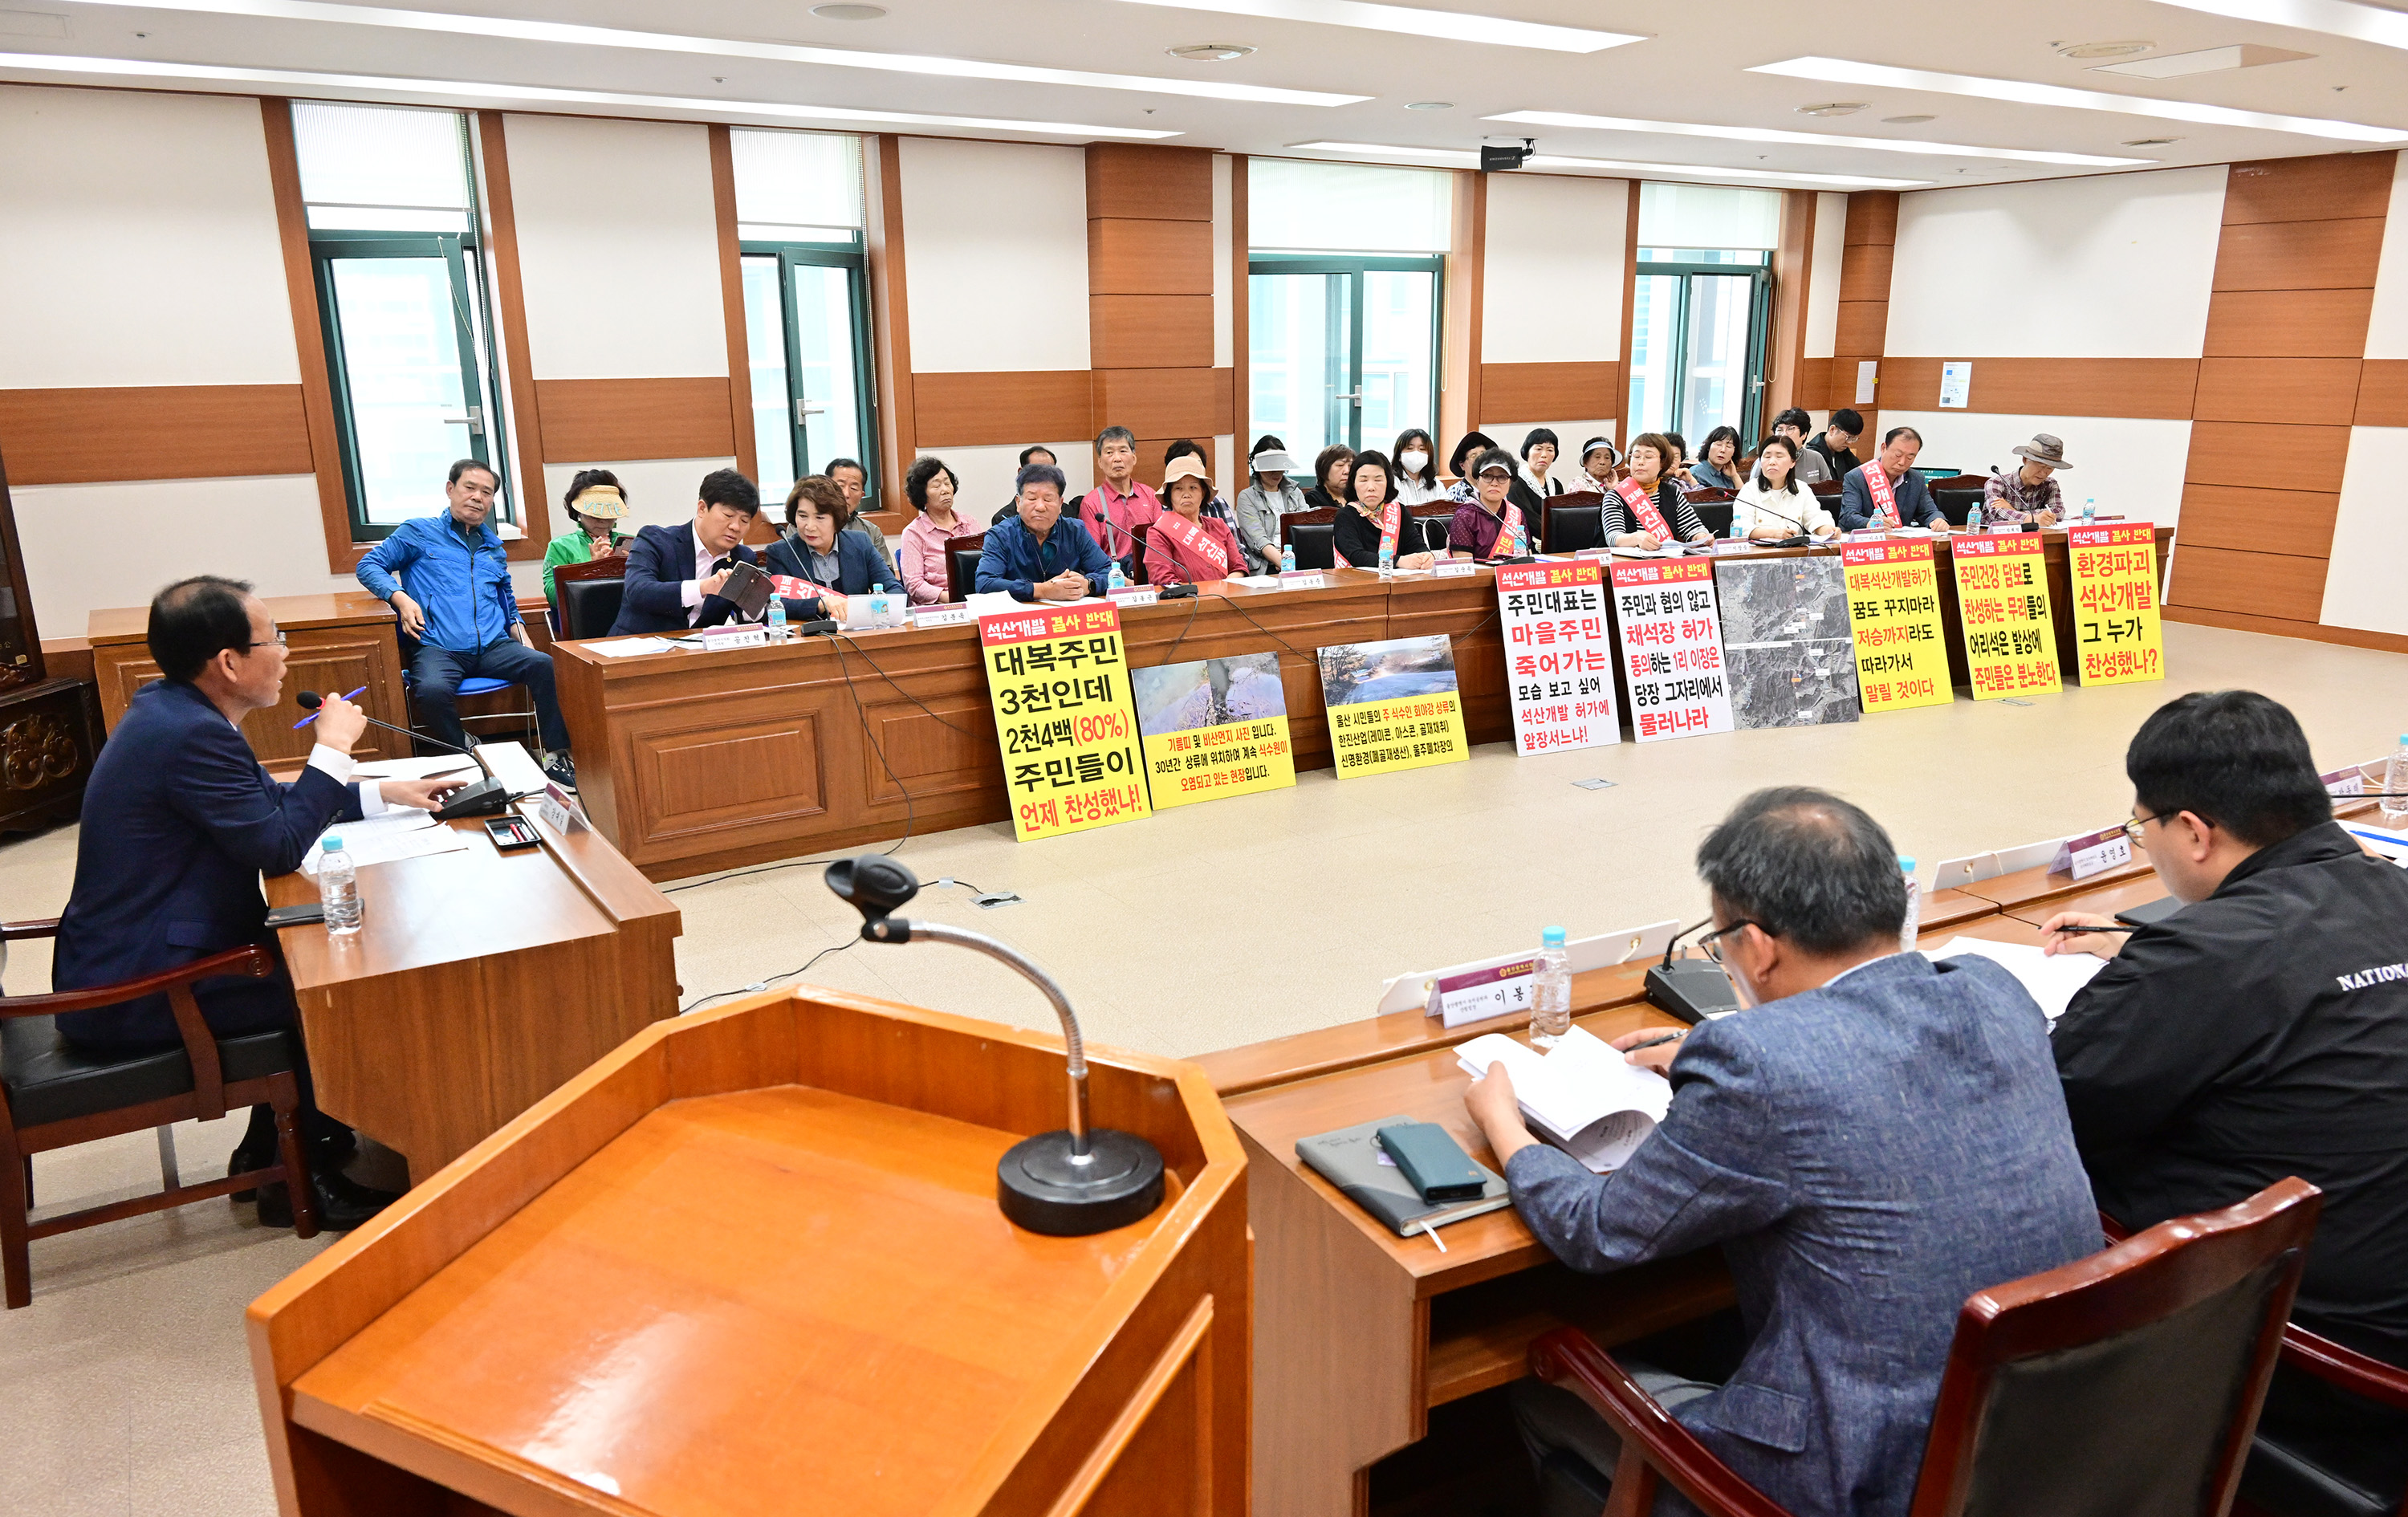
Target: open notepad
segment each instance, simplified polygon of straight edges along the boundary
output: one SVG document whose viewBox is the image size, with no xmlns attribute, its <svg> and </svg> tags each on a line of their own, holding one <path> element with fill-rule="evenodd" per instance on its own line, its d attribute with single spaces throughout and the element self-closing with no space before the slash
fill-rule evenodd
<svg viewBox="0 0 2408 1517">
<path fill-rule="evenodd" d="M 1522 1111 L 1539 1134 L 1598 1174 L 1619 1167 L 1668 1113 L 1672 1094 L 1668 1080 L 1656 1072 L 1628 1063 L 1623 1053 L 1575 1025 L 1544 1055 L 1507 1036 L 1494 1033 L 1468 1041 L 1457 1050 L 1461 1066 L 1476 1076 L 1484 1077 L 1491 1063 L 1505 1065 Z"/>
</svg>

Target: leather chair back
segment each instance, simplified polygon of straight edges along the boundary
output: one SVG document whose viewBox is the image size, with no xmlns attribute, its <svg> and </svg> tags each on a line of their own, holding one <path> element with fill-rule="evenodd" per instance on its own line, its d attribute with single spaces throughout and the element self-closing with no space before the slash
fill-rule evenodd
<svg viewBox="0 0 2408 1517">
<path fill-rule="evenodd" d="M 1593 493 L 1557 497 L 1547 503 L 1541 540 L 1542 551 L 1549 552 L 1570 552 L 1604 546 L 1601 496 Z"/>
<path fill-rule="evenodd" d="M 1146 558 L 1150 533 L 1153 522 L 1141 522 L 1133 529 L 1132 535 L 1135 540 L 1135 549 L 1132 561 L 1133 572 L 1130 582 L 1140 585 L 1148 583 Z"/>
<path fill-rule="evenodd" d="M 961 602 L 975 589 L 976 574 L 985 534 L 980 533 L 949 538 L 945 546 L 945 563 L 947 575 L 946 598 L 947 602 Z"/>
<path fill-rule="evenodd" d="M 1691 495 L 1689 503 L 1708 530 L 1717 537 L 1727 537 L 1734 511 L 1731 492 L 1707 492 L 1703 497 Z M 1724 497 L 1720 499 L 1710 498 L 1716 495 Z"/>
<path fill-rule="evenodd" d="M 598 578 L 572 579 L 557 575 L 555 581 L 564 635 L 569 640 L 608 637 L 623 606 L 624 578 Z"/>
<path fill-rule="evenodd" d="M 1321 508 L 1301 512 L 1286 513 L 1281 517 L 1282 544 L 1295 547 L 1297 569 L 1329 569 L 1335 567 L 1334 527 L 1336 509 Z"/>
<path fill-rule="evenodd" d="M 1970 489 L 1955 486 L 1934 487 L 1931 492 L 1936 505 L 1952 526 L 1963 526 L 1976 504 L 1982 499 L 1985 491 L 1978 485 Z"/>
</svg>

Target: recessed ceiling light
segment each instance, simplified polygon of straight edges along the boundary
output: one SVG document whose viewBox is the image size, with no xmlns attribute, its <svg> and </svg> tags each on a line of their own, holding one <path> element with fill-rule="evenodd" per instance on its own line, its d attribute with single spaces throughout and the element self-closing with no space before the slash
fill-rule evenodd
<svg viewBox="0 0 2408 1517">
<path fill-rule="evenodd" d="M 1796 107 L 1797 113 L 1822 118 L 1855 114 L 1870 107 L 1870 102 L 1831 102 Z"/>
<path fill-rule="evenodd" d="M 807 106 L 778 102 L 748 102 L 464 80 L 431 79 L 48 54 L 0 53 L 0 70 L 129 77 L 356 91 L 375 96 L 421 95 L 475 103 L 510 101 L 699 112 L 717 117 L 733 114 L 838 123 L 853 122 L 1153 141 L 1182 135 L 1177 131 Z"/>
<path fill-rule="evenodd" d="M 2360 123 L 2266 113 L 2189 102 L 2154 99 L 2016 80 L 1869 64 L 1828 57 L 1809 56 L 1752 67 L 1746 71 L 1833 83 L 1869 85 L 2006 100 L 2023 104 L 2106 111 L 2210 124 L 2288 132 L 2324 138 L 2388 144 L 2408 141 L 2408 131 Z"/>
<path fill-rule="evenodd" d="M 2151 50 L 2157 44 L 2143 40 L 2123 40 L 2085 43 L 2063 43 L 2052 45 L 2059 55 L 2072 60 L 2087 60 L 2128 57 Z"/>
<path fill-rule="evenodd" d="M 1137 4 L 1398 33 L 1413 36 L 1588 53 L 1645 39 L 1639 35 L 1562 26 L 1452 11 L 1373 3 L 1363 0 L 1216 0 L 1207 5 L 1195 0 L 1130 0 Z"/>
<path fill-rule="evenodd" d="M 0 35 L 5 35 L 65 39 L 71 36 L 67 19 L 64 15 L 17 10 L 0 10 Z"/>
<path fill-rule="evenodd" d="M 1907 114 L 1882 119 L 1885 124 L 1909 125 L 1927 123 L 1936 119 L 1933 114 Z"/>
<path fill-rule="evenodd" d="M 1175 47 L 1166 50 L 1168 55 L 1189 61 L 1203 61 L 1215 62 L 1231 61 L 1250 55 L 1257 50 L 1251 46 L 1237 44 L 1200 43 Z"/>
<path fill-rule="evenodd" d="M 1276 104 L 1330 107 L 1358 103 L 1372 97 L 1218 81 L 1103 73 L 943 57 L 710 37 L 466 13 L 349 5 L 322 0 L 85 0 L 89 3 L 148 9 L 354 24 L 427 32 L 711 56 L 735 57 L 912 74 L 1098 88 Z"/>
<path fill-rule="evenodd" d="M 2015 150 L 1917 140 L 1850 136 L 1763 128 L 1738 127 L 1614 118 L 1551 111 L 1519 111 L 1484 118 L 1490 121 L 1610 131 L 1698 136 L 1934 155 L 1952 155 L 2086 166 L 2134 166 L 2148 164 L 2150 160 L 2031 150 Z"/>
<path fill-rule="evenodd" d="M 1620 174 L 1692 177 L 1716 179 L 1771 180 L 1835 188 L 1900 189 L 1917 187 L 1929 181 L 1861 176 L 1830 175 L 1729 168 L 1720 166 L 1632 162 L 1552 154 L 1536 154 L 1525 162 L 1524 168 L 1547 168 Z M 1398 157 L 1476 166 L 1480 154 L 1471 150 L 1335 141 L 1312 141 L 1288 145 L 1292 150 L 1340 152 L 1355 156 Z"/>
<path fill-rule="evenodd" d="M 2194 11 L 2338 36 L 2391 47 L 2408 49 L 2408 14 L 2380 6 L 2357 3 L 2353 0 L 2164 0 L 2168 4 Z"/>
<path fill-rule="evenodd" d="M 2177 136 L 2162 136 L 2126 140 L 2121 145 L 2128 147 L 2138 148 L 2156 147 L 2169 145 L 2184 139 Z"/>
<path fill-rule="evenodd" d="M 1442 101 L 1419 101 L 1407 103 L 1405 108 L 1412 110 L 1429 111 L 1452 108 L 1454 103 Z"/>
<path fill-rule="evenodd" d="M 861 21 L 882 19 L 889 13 L 884 7 L 869 4 L 845 3 L 833 3 L 810 7 L 810 14 L 821 19 L 849 21 Z"/>
<path fill-rule="evenodd" d="M 2254 44 L 2242 44 L 2159 56 L 2096 66 L 2094 71 L 2152 79 L 2170 79 L 2309 59 L 2314 54 Z"/>
</svg>

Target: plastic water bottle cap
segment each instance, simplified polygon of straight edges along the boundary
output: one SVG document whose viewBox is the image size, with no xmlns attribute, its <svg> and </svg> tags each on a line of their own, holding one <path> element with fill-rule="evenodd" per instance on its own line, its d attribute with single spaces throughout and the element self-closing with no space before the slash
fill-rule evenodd
<svg viewBox="0 0 2408 1517">
<path fill-rule="evenodd" d="M 328 853 L 341 850 L 343 846 L 342 839 L 337 836 L 330 835 L 324 838 L 322 852 Z"/>
<path fill-rule="evenodd" d="M 1916 870 L 1916 861 L 1912 856 L 1900 855 L 1898 859 L 1899 866 L 1902 873 L 1910 875 Z"/>
<path fill-rule="evenodd" d="M 1565 929 L 1558 925 L 1549 925 L 1542 930 L 1542 945 L 1546 947 L 1562 947 L 1566 941 Z"/>
</svg>

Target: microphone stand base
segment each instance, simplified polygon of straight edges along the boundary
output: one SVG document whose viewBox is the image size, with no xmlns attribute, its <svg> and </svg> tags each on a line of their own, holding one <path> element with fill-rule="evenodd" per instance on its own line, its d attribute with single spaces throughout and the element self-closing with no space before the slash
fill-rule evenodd
<svg viewBox="0 0 2408 1517">
<path fill-rule="evenodd" d="M 1165 1164 L 1154 1146 L 1140 1137 L 1111 1129 L 1091 1129 L 1089 1164 L 1073 1164 L 1071 1134 L 1062 1129 L 1023 1139 L 1006 1152 L 997 1167 L 997 1201 L 1007 1219 L 1026 1231 L 1051 1236 L 1073 1237 L 1093 1235 L 1142 1221 L 1160 1205 L 1165 1194 Z"/>
<path fill-rule="evenodd" d="M 432 813 L 437 822 L 497 815 L 507 810 L 510 801 L 510 792 L 507 784 L 496 778 L 483 778 L 461 789 L 444 805 Z"/>
</svg>

